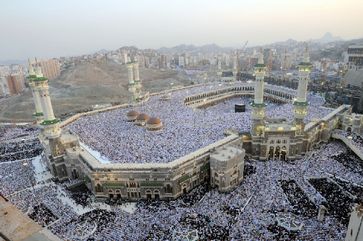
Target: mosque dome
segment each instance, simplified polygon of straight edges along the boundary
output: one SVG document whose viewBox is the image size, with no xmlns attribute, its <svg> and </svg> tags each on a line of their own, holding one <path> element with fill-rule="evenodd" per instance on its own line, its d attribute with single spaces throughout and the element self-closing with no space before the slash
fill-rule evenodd
<svg viewBox="0 0 363 241">
<path fill-rule="evenodd" d="M 139 125 L 145 125 L 146 123 L 150 118 L 147 114 L 143 113 L 142 113 L 138 115 L 136 119 L 136 124 Z"/>
<path fill-rule="evenodd" d="M 160 119 L 156 117 L 153 117 L 149 119 L 146 123 L 146 128 L 151 131 L 158 130 L 160 130 L 163 126 L 163 125 Z"/>
<path fill-rule="evenodd" d="M 133 111 L 129 111 L 127 114 L 127 120 L 130 121 L 135 121 L 139 114 L 137 111 L 131 110 Z"/>
<path fill-rule="evenodd" d="M 127 116 L 138 116 L 139 114 L 137 111 L 133 110 L 131 112 L 130 110 L 127 114 Z"/>
<path fill-rule="evenodd" d="M 160 124 L 161 122 L 161 120 L 160 119 L 156 117 L 153 117 L 149 119 L 146 124 Z"/>
</svg>

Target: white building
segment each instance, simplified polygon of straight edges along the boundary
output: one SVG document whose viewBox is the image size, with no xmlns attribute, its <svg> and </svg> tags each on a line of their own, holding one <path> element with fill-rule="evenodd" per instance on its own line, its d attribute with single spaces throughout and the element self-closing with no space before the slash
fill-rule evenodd
<svg viewBox="0 0 363 241">
<path fill-rule="evenodd" d="M 229 191 L 235 187 L 240 184 L 243 179 L 244 164 L 245 150 L 241 149 L 231 146 L 225 146 L 218 149 L 214 153 L 210 155 L 210 179 L 212 187 L 216 187 L 219 191 L 224 192 Z"/>
<path fill-rule="evenodd" d="M 353 46 L 349 46 L 347 52 L 346 58 L 348 69 L 348 70 L 345 76 L 345 80 L 348 85 L 357 87 L 361 88 L 363 83 L 363 45 L 355 45 Z"/>
<path fill-rule="evenodd" d="M 0 96 L 5 96 L 10 95 L 9 89 L 8 87 L 7 80 L 4 76 L 0 76 Z"/>
</svg>

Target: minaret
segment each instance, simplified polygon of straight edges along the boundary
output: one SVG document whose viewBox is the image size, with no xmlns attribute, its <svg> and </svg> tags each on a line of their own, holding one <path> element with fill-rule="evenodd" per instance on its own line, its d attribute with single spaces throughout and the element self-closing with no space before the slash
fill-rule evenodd
<svg viewBox="0 0 363 241">
<path fill-rule="evenodd" d="M 238 71 L 238 60 L 239 62 L 238 57 L 238 52 L 237 50 L 233 57 L 233 74 L 236 78 Z"/>
<path fill-rule="evenodd" d="M 223 56 L 219 55 L 217 57 L 217 74 L 220 78 L 222 75 L 222 57 Z"/>
<path fill-rule="evenodd" d="M 139 74 L 139 64 L 136 58 L 133 64 L 134 81 L 135 82 L 136 94 L 137 98 L 140 98 L 141 96 L 142 86 Z"/>
<path fill-rule="evenodd" d="M 309 75 L 311 71 L 312 65 L 310 62 L 307 44 L 303 55 L 303 61 L 298 65 L 299 73 L 299 81 L 296 100 L 294 102 L 294 109 L 295 123 L 297 131 L 297 134 L 303 134 L 304 127 L 304 123 L 303 121 L 307 113 L 308 104 L 307 99 L 307 90 L 309 79 Z"/>
<path fill-rule="evenodd" d="M 133 64 L 134 63 L 131 62 L 127 63 L 128 77 L 128 89 L 131 94 L 130 102 L 133 103 L 135 103 L 137 98 L 136 93 L 136 88 L 134 78 Z"/>
<path fill-rule="evenodd" d="M 141 89 L 141 85 L 139 73 L 139 65 L 137 61 L 136 60 L 133 64 L 133 72 L 134 80 L 136 87 L 136 88 L 140 90 Z"/>
<path fill-rule="evenodd" d="M 255 136 L 261 135 L 264 129 L 265 110 L 264 97 L 264 79 L 266 72 L 266 67 L 263 60 L 263 56 L 261 52 L 259 56 L 258 62 L 255 66 L 254 70 L 255 74 L 255 81 L 254 100 L 252 104 L 252 124 L 253 122 L 252 131 L 252 135 Z"/>
<path fill-rule="evenodd" d="M 35 112 L 33 115 L 36 119 L 37 123 L 40 124 L 43 120 L 43 113 L 41 104 L 40 99 L 40 95 L 39 91 L 35 88 L 36 86 L 34 82 L 32 81 L 31 80 L 37 77 L 32 64 L 31 63 L 29 59 L 28 61 L 28 75 L 29 83 L 32 93 L 33 99 L 35 106 Z"/>
<path fill-rule="evenodd" d="M 45 137 L 49 139 L 54 139 L 60 137 L 61 131 L 59 125 L 59 120 L 55 118 L 50 98 L 49 93 L 48 79 L 43 76 L 41 69 L 38 63 L 36 63 L 35 77 L 34 75 L 29 81 L 33 87 L 39 94 L 40 105 L 43 113 L 44 119 L 40 124 L 43 128 Z"/>
</svg>

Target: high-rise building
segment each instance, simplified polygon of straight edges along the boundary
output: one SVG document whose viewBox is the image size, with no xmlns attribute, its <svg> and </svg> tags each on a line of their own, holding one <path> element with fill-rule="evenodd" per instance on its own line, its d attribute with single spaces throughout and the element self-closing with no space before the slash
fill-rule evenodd
<svg viewBox="0 0 363 241">
<path fill-rule="evenodd" d="M 352 45 L 354 46 L 349 46 L 347 52 L 347 59 L 349 68 L 363 68 L 363 45 Z"/>
<path fill-rule="evenodd" d="M 24 76 L 20 74 L 11 74 L 6 77 L 8 90 L 9 95 L 15 95 L 21 93 L 24 89 L 25 85 L 24 84 Z"/>
<path fill-rule="evenodd" d="M 178 58 L 178 63 L 179 67 L 183 67 L 181 68 L 185 67 L 185 59 L 183 55 L 180 55 Z"/>
<path fill-rule="evenodd" d="M 0 96 L 6 96 L 10 94 L 9 91 L 7 84 L 7 80 L 4 76 L 0 76 Z"/>
<path fill-rule="evenodd" d="M 39 65 L 44 76 L 45 77 L 50 80 L 51 80 L 59 76 L 60 74 L 60 65 L 58 61 L 59 60 L 53 59 L 44 60 L 40 60 L 34 59 L 36 60 L 31 62 L 31 63 L 34 69 L 37 64 Z"/>
<path fill-rule="evenodd" d="M 348 69 L 344 77 L 345 81 L 344 85 L 345 84 L 356 87 L 361 88 L 363 87 L 363 81 L 361 76 L 363 75 L 363 45 L 354 45 L 348 47 L 346 58 Z"/>
</svg>

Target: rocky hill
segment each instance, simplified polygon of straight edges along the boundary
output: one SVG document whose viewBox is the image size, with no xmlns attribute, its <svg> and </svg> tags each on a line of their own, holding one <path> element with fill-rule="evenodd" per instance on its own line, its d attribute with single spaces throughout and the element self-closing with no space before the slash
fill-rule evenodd
<svg viewBox="0 0 363 241">
<path fill-rule="evenodd" d="M 127 67 L 111 61 L 99 60 L 79 63 L 73 66 L 70 66 L 62 71 L 60 76 L 49 83 L 53 106 L 56 116 L 59 116 L 87 109 L 96 104 L 120 103 L 124 103 L 128 101 L 129 93 L 127 89 Z M 34 110 L 33 102 L 30 90 L 28 89 L 23 94 L 0 100 L 0 121 L 28 121 L 32 120 L 32 114 Z M 140 74 L 145 90 L 152 92 L 159 91 L 170 87 L 170 83 L 173 82 L 174 86 L 179 85 L 187 85 L 191 83 L 182 74 L 171 70 L 163 71 L 152 69 L 140 68 Z"/>
</svg>

